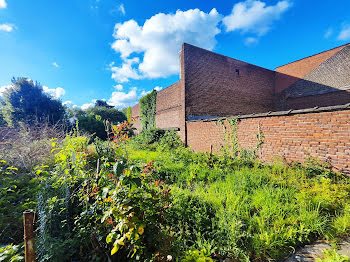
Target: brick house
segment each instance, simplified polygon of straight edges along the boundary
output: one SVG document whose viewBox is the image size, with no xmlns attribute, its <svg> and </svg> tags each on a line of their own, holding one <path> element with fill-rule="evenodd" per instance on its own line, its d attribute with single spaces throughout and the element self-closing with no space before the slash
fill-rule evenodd
<svg viewBox="0 0 350 262">
<path fill-rule="evenodd" d="M 343 105 L 350 103 L 350 44 L 346 44 L 327 51 L 304 58 L 279 67 L 274 71 L 241 61 L 184 43 L 180 55 L 180 77 L 179 81 L 157 93 L 156 118 L 156 127 L 163 129 L 177 129 L 181 138 L 187 145 L 187 121 L 212 118 L 243 115 L 285 110 L 328 106 Z M 138 103 L 132 109 L 132 117 L 139 117 L 140 108 Z M 142 128 L 139 119 L 134 123 L 138 131 Z"/>
</svg>

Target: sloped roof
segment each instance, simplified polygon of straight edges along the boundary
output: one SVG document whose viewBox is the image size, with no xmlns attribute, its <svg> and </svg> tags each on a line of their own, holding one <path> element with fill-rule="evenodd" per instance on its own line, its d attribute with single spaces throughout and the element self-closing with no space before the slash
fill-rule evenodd
<svg viewBox="0 0 350 262">
<path fill-rule="evenodd" d="M 343 90 L 350 90 L 350 45 L 345 45 L 333 55 L 324 61 L 307 74 L 301 79 L 292 84 L 290 87 L 282 92 L 288 94 L 288 96 L 293 98 L 306 96 L 323 94 Z"/>
<path fill-rule="evenodd" d="M 304 78 L 311 72 L 339 52 L 344 48 L 350 45 L 349 43 L 344 45 L 310 56 L 301 59 L 278 67 L 276 69 L 275 89 L 277 93 L 281 92 L 289 87 L 299 80 Z"/>
</svg>

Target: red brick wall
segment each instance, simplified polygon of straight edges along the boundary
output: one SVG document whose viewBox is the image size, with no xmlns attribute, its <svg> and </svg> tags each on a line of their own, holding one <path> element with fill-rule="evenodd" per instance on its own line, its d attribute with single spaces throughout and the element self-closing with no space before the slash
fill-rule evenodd
<svg viewBox="0 0 350 262">
<path fill-rule="evenodd" d="M 162 90 L 157 93 L 156 108 L 156 117 L 155 115 L 156 123 L 156 127 L 161 129 L 176 128 L 180 129 L 180 137 L 184 140 L 185 131 L 184 109 L 183 88 L 183 81 L 179 81 L 174 84 Z M 136 121 L 134 126 L 137 130 L 137 132 L 141 132 L 142 127 L 140 119 L 140 105 L 138 104 L 132 107 L 132 117 L 136 117 Z"/>
<path fill-rule="evenodd" d="M 281 92 L 290 86 L 298 80 L 301 79 L 310 72 L 336 53 L 341 50 L 345 46 L 341 46 L 336 48 L 302 59 L 276 68 L 275 90 L 276 94 Z"/>
<path fill-rule="evenodd" d="M 175 128 L 173 127 L 180 128 L 181 109 L 184 103 L 181 99 L 180 94 L 179 96 L 181 86 L 180 82 L 176 82 L 176 83 L 164 89 L 157 93 L 156 122 L 157 128 Z"/>
<path fill-rule="evenodd" d="M 184 44 L 183 50 L 184 54 L 184 75 L 186 98 L 186 115 L 203 116 L 223 116 L 264 112 L 273 111 L 273 89 L 275 72 L 270 70 L 266 69 L 221 55 L 188 44 Z M 239 69 L 239 75 L 235 72 Z"/>
<path fill-rule="evenodd" d="M 141 131 L 141 127 L 140 114 L 140 106 L 141 105 L 137 104 L 131 108 L 131 117 L 133 117 L 135 119 L 134 128 L 136 128 L 135 133 L 137 133 Z"/>
<path fill-rule="evenodd" d="M 286 116 L 276 116 L 240 119 L 238 126 L 238 137 L 240 145 L 244 148 L 250 149 L 256 147 L 257 143 L 258 125 L 263 134 L 264 140 L 261 150 L 263 160 L 271 160 L 275 158 L 284 158 L 288 161 L 296 161 L 303 162 L 309 154 L 322 160 L 329 159 L 335 167 L 350 170 L 350 110 L 301 114 Z M 222 140 L 222 130 L 218 129 L 213 121 L 189 121 L 187 124 L 187 141 L 194 151 L 210 151 L 211 144 L 216 152 Z"/>
</svg>

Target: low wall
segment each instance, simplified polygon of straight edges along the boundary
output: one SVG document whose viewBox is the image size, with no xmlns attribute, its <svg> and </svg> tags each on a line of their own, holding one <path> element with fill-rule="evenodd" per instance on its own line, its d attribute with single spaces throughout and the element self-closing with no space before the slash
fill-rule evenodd
<svg viewBox="0 0 350 262">
<path fill-rule="evenodd" d="M 276 158 L 283 158 L 287 161 L 294 161 L 303 162 L 310 155 L 319 159 L 329 161 L 333 166 L 346 172 L 350 172 L 350 105 L 330 107 L 298 110 L 252 115 L 238 116 L 238 129 L 237 133 L 240 146 L 247 149 L 255 148 L 257 144 L 257 133 L 263 134 L 263 143 L 260 151 L 262 160 L 272 160 Z M 209 151 L 212 147 L 214 151 L 218 151 L 223 142 L 222 137 L 223 134 L 222 129 L 215 124 L 215 120 L 204 120 L 200 121 L 187 121 L 187 145 L 196 151 Z M 227 120 L 223 119 L 224 123 L 227 125 Z"/>
</svg>

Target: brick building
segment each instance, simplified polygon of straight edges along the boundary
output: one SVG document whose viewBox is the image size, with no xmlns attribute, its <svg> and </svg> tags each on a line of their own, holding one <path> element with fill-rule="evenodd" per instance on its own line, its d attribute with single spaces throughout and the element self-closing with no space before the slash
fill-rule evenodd
<svg viewBox="0 0 350 262">
<path fill-rule="evenodd" d="M 343 105 L 350 103 L 350 43 L 282 66 L 274 71 L 241 61 L 184 43 L 180 54 L 180 77 L 179 81 L 157 93 L 156 118 L 156 127 L 164 129 L 173 129 L 178 130 L 182 140 L 188 145 L 187 127 L 193 120 L 263 113 L 274 111 L 284 111 L 320 107 Z M 138 117 L 140 109 L 138 104 L 132 107 L 132 117 Z M 141 125 L 138 119 L 134 126 L 140 131 Z"/>
</svg>

